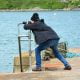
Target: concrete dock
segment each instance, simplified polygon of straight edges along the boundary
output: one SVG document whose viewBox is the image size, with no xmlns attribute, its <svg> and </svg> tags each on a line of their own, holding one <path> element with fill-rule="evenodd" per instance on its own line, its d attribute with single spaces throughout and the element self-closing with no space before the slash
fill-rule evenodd
<svg viewBox="0 0 80 80">
<path fill-rule="evenodd" d="M 77 57 L 73 58 L 69 58 L 67 59 L 71 65 L 72 66 L 72 70 L 68 71 L 70 70 L 65 70 L 63 69 L 64 67 L 62 63 L 60 62 L 58 61 L 60 60 L 54 59 L 49 61 L 43 62 L 44 67 L 46 67 L 46 69 L 42 71 L 36 72 L 24 72 L 20 73 L 22 72 L 14 73 L 8 73 L 0 74 L 0 80 L 80 80 L 80 57 Z"/>
</svg>

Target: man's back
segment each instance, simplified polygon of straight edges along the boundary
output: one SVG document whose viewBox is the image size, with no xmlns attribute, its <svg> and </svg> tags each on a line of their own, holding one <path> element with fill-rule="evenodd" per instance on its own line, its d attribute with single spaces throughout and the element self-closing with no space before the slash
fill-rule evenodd
<svg viewBox="0 0 80 80">
<path fill-rule="evenodd" d="M 44 23 L 37 21 L 39 22 L 31 23 L 33 24 L 28 24 L 24 25 L 24 29 L 28 29 L 32 30 L 33 33 L 35 37 L 36 43 L 39 44 L 46 41 L 50 39 L 59 39 L 59 38 L 55 31 L 53 30 L 48 26 Z"/>
</svg>

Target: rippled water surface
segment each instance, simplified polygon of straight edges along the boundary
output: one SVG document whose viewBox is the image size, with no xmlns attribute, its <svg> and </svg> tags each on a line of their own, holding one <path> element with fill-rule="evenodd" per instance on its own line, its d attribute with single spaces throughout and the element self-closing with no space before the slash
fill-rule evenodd
<svg viewBox="0 0 80 80">
<path fill-rule="evenodd" d="M 18 29 L 17 24 L 21 22 L 30 20 L 30 18 L 33 13 L 34 12 L 0 12 L 0 72 L 12 72 L 13 70 L 13 60 L 14 56 L 18 55 L 18 43 L 17 39 L 18 33 Z M 52 11 L 50 12 L 37 12 L 39 13 L 41 18 L 44 18 L 46 23 L 52 27 L 58 34 L 61 38 L 60 40 L 61 42 L 63 41 L 67 41 L 68 43 L 68 47 L 72 48 L 79 47 L 80 47 L 80 11 Z M 26 42 L 22 42 L 22 47 L 23 51 L 28 50 L 28 43 Z M 24 25 L 20 26 L 20 30 L 21 32 L 19 33 L 23 34 L 27 34 L 26 31 L 25 32 L 22 26 Z M 34 42 L 31 44 L 33 44 L 32 47 L 33 49 L 34 47 Z"/>
</svg>

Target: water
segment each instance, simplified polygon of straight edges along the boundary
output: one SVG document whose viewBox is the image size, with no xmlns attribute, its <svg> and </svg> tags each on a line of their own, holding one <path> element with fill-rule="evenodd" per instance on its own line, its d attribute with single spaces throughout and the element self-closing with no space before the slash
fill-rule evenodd
<svg viewBox="0 0 80 80">
<path fill-rule="evenodd" d="M 17 24 L 21 22 L 30 20 L 31 14 L 32 16 L 33 12 L 0 12 L 0 72 L 12 72 L 13 70 L 13 62 L 14 56 L 18 55 L 18 42 L 17 38 L 18 34 L 18 29 Z M 68 47 L 71 48 L 80 47 L 80 36 L 79 38 L 80 32 L 80 11 L 52 11 L 50 12 L 37 12 L 39 13 L 41 18 L 44 18 L 46 23 L 52 27 L 58 34 L 61 38 L 60 41 L 67 41 L 68 43 Z M 23 51 L 28 50 L 28 43 L 26 42 L 22 42 L 22 47 Z M 25 32 L 22 26 L 24 25 L 20 26 L 21 34 L 27 34 L 26 31 Z M 34 48 L 33 46 L 35 45 L 35 44 L 31 47 Z"/>
</svg>

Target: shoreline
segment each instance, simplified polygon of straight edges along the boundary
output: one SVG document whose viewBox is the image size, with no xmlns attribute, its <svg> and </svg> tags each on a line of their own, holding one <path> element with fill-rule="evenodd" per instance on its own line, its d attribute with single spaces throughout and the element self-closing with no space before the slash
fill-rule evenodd
<svg viewBox="0 0 80 80">
<path fill-rule="evenodd" d="M 75 8 L 73 9 L 69 8 L 59 9 L 53 9 L 55 10 L 51 9 L 42 9 L 38 7 L 30 9 L 1 9 L 0 12 L 22 12 L 31 11 L 29 12 L 34 11 L 80 11 L 80 8 Z"/>
</svg>

